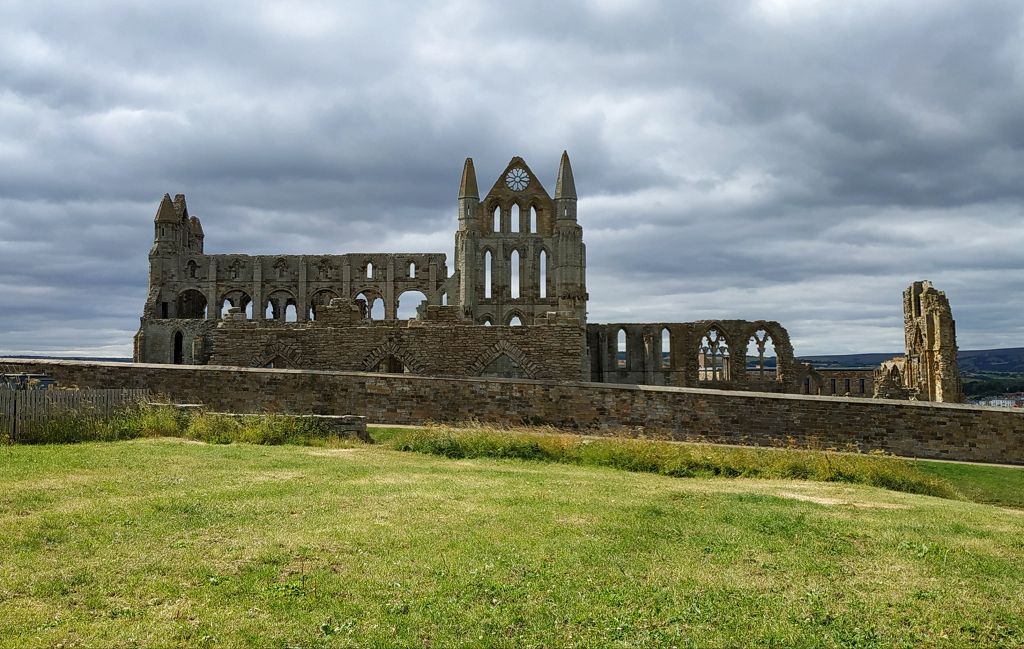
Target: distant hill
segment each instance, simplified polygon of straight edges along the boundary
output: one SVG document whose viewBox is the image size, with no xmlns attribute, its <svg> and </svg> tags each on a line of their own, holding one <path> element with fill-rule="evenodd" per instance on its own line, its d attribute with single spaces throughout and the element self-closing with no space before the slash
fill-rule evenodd
<svg viewBox="0 0 1024 649">
<path fill-rule="evenodd" d="M 122 362 L 129 363 L 133 362 L 133 358 L 113 357 L 70 356 L 31 355 L 21 354 L 15 354 L 0 354 L 0 357 L 31 359 L 64 360 L 107 362 Z"/>
<path fill-rule="evenodd" d="M 965 351 L 960 351 L 958 355 L 958 361 L 961 372 L 1024 372 L 1024 348 L 1011 348 L 1005 349 Z"/>
<path fill-rule="evenodd" d="M 1017 373 L 1024 372 L 1024 348 L 1008 348 L 1004 349 L 978 350 L 961 350 L 958 355 L 958 362 L 962 373 L 983 372 Z M 886 359 L 902 355 L 901 351 L 891 353 L 873 353 L 838 355 L 801 356 L 797 360 L 810 363 L 819 368 L 874 368 Z"/>
<path fill-rule="evenodd" d="M 811 363 L 815 368 L 874 368 L 884 361 L 902 354 L 898 353 L 869 353 L 838 355 L 826 355 L 802 356 L 795 359 L 799 362 Z"/>
</svg>

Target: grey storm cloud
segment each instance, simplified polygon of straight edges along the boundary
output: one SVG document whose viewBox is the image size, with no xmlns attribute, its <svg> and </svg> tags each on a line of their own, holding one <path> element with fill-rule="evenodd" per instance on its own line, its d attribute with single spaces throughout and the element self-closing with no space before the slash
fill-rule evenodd
<svg viewBox="0 0 1024 649">
<path fill-rule="evenodd" d="M 899 350 L 902 345 L 900 290 L 915 279 L 930 278 L 951 297 L 962 348 L 1020 346 L 1024 334 L 1024 9 L 1017 1 L 951 0 L 829 2 L 825 0 L 517 2 L 233 3 L 8 2 L 0 8 L 0 351 L 127 356 L 143 302 L 152 217 L 162 193 L 184 193 L 203 222 L 210 252 L 442 251 L 451 254 L 461 160 L 474 156 L 481 186 L 488 187 L 512 155 L 523 155 L 550 192 L 562 148 L 572 155 L 588 252 L 591 321 L 681 321 L 712 317 L 777 319 L 789 328 L 798 354 Z"/>
</svg>

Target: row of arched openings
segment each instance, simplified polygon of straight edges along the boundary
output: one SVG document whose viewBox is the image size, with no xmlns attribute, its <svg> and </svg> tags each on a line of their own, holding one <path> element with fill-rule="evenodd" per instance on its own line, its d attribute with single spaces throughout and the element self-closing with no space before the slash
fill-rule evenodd
<svg viewBox="0 0 1024 649">
<path fill-rule="evenodd" d="M 698 381 L 726 381 L 731 379 L 731 352 L 726 338 L 719 329 L 712 327 L 702 336 L 697 353 Z M 749 338 L 745 353 L 745 365 L 748 378 L 762 380 L 773 380 L 778 376 L 777 355 L 772 337 L 765 329 L 760 328 Z M 667 327 L 660 330 L 660 350 L 653 356 L 656 368 L 669 369 L 672 365 L 671 332 Z M 616 353 L 615 366 L 624 371 L 630 367 L 629 359 L 632 352 L 625 328 L 618 328 L 616 340 Z M 652 350 L 644 348 L 645 357 L 651 358 Z M 649 344 L 645 341 L 645 347 Z"/>
<path fill-rule="evenodd" d="M 496 206 L 492 213 L 492 233 L 503 233 L 507 232 L 516 233 L 538 233 L 538 215 L 536 207 L 531 205 L 528 212 L 521 210 L 518 204 L 513 204 L 509 211 L 508 228 L 502 220 L 503 212 L 501 206 Z"/>
<path fill-rule="evenodd" d="M 298 322 L 297 303 L 295 297 L 288 291 L 276 291 L 267 296 L 263 312 L 263 319 L 290 322 Z M 177 302 L 177 317 L 185 319 L 206 319 L 208 315 L 207 299 L 203 293 L 194 289 L 189 289 L 179 294 Z M 253 319 L 254 307 L 251 297 L 243 291 L 236 290 L 225 294 L 221 300 L 220 309 L 220 318 L 226 317 L 232 307 L 242 309 L 247 319 Z M 396 307 L 396 319 L 409 319 L 417 317 L 416 308 L 428 298 L 423 292 L 412 290 L 403 292 L 399 295 Z M 311 296 L 306 319 L 315 321 L 318 309 L 340 296 L 332 290 L 321 290 Z M 365 300 L 368 308 L 367 317 L 374 320 L 383 320 L 385 316 L 384 300 L 378 294 L 368 294 L 364 292 L 355 296 Z M 443 294 L 442 304 L 447 305 L 447 295 Z"/>
<path fill-rule="evenodd" d="M 375 275 L 376 270 L 373 262 L 367 262 L 364 268 L 364 274 L 366 279 L 378 279 Z M 406 271 L 407 277 L 411 279 L 416 279 L 418 270 L 415 262 L 409 262 Z"/>
<path fill-rule="evenodd" d="M 514 312 L 506 316 L 504 324 L 508 326 L 523 326 L 523 321 L 522 316 Z M 494 320 L 491 315 L 483 315 L 479 321 L 479 324 L 486 326 L 494 326 Z"/>
<path fill-rule="evenodd" d="M 329 263 L 321 262 L 316 267 L 316 277 L 321 280 L 332 280 L 332 270 Z M 288 263 L 283 259 L 278 259 L 273 266 L 277 279 L 286 279 L 288 272 Z M 189 260 L 186 265 L 186 276 L 192 279 L 200 279 L 199 264 L 194 260 Z M 236 261 L 229 266 L 230 277 L 235 280 L 239 279 L 241 272 L 241 262 Z M 375 279 L 376 270 L 373 262 L 367 262 L 363 269 L 364 275 L 367 279 Z M 407 278 L 413 279 L 417 278 L 418 269 L 415 262 L 410 261 L 406 267 Z"/>
<path fill-rule="evenodd" d="M 510 254 L 508 260 L 508 282 L 511 299 L 518 299 L 522 297 L 522 278 L 524 274 L 523 260 L 519 251 L 514 249 Z M 549 261 L 547 252 L 543 249 L 538 252 L 536 260 L 537 276 L 534 284 L 538 298 L 548 298 Z M 495 295 L 494 257 L 490 249 L 484 252 L 483 275 L 484 298 L 489 299 Z"/>
</svg>

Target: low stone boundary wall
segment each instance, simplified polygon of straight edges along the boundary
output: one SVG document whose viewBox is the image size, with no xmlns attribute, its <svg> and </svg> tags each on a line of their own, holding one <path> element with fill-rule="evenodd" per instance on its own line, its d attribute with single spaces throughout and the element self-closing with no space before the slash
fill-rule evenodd
<svg viewBox="0 0 1024 649">
<path fill-rule="evenodd" d="M 765 446 L 787 445 L 882 451 L 913 457 L 1024 464 L 1024 413 L 996 408 L 884 400 L 585 383 L 495 379 L 464 379 L 366 373 L 15 359 L 0 359 L 0 364 L 17 371 L 44 373 L 62 383 L 84 387 L 144 389 L 180 401 L 203 403 L 213 409 L 239 413 L 266 411 L 300 414 L 352 414 L 365 416 L 372 422 L 404 424 L 467 420 L 543 424 L 582 430 L 622 427 L 641 427 L 680 439 L 702 439 L 710 442 Z"/>
</svg>

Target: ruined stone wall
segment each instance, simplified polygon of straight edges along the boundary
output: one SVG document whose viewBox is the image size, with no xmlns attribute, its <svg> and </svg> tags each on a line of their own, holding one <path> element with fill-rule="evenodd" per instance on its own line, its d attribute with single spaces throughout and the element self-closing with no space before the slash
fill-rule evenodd
<svg viewBox="0 0 1024 649">
<path fill-rule="evenodd" d="M 684 323 L 633 323 L 591 324 L 586 327 L 591 367 L 590 380 L 595 382 L 686 387 L 702 387 L 777 392 L 797 392 L 800 384 L 800 368 L 795 363 L 788 333 L 778 322 L 722 320 Z M 774 349 L 776 367 L 768 367 L 763 361 L 763 354 L 770 344 Z M 620 350 L 620 332 L 624 333 L 625 349 Z M 716 349 L 707 348 L 709 334 Z M 748 351 L 755 367 L 748 367 Z"/>
<path fill-rule="evenodd" d="M 341 255 L 286 255 L 254 256 L 238 254 L 204 255 L 192 252 L 184 252 L 164 261 L 151 279 L 151 288 L 156 290 L 145 306 L 144 318 L 165 318 L 219 319 L 224 305 L 241 308 L 253 320 L 271 319 L 285 321 L 288 307 L 295 308 L 295 321 L 315 320 L 317 308 L 337 298 L 352 299 L 362 295 L 370 307 L 378 299 L 383 301 L 383 319 L 395 319 L 402 295 L 408 292 L 420 292 L 430 304 L 441 305 L 447 294 L 448 271 L 443 253 L 353 253 Z M 189 299 L 194 294 L 198 304 L 194 313 L 189 312 Z"/>
<path fill-rule="evenodd" d="M 303 322 L 315 320 L 320 309 L 335 299 L 361 299 L 367 304 L 367 317 L 396 321 L 400 304 L 426 302 L 433 305 L 445 305 L 450 294 L 457 299 L 458 277 L 449 276 L 445 253 L 353 253 L 338 255 L 283 255 L 205 254 L 203 229 L 198 218 L 190 215 L 184 195 L 178 194 L 173 201 L 165 194 L 154 219 L 154 244 L 149 255 L 149 289 L 136 342 L 134 358 L 140 362 L 167 362 L 176 357 L 188 364 L 195 355 L 190 351 L 195 338 L 211 327 L 200 322 L 219 320 L 225 308 L 237 308 L 247 319 Z M 181 353 L 168 333 L 185 335 L 185 353 Z M 377 316 L 372 316 L 376 302 L 383 306 Z"/>
<path fill-rule="evenodd" d="M 929 281 L 918 281 L 910 285 L 903 293 L 905 336 L 905 355 L 886 360 L 875 371 L 875 397 L 954 403 L 963 402 L 962 384 L 957 359 L 958 351 L 955 326 L 949 302 L 944 292 L 936 290 Z"/>
<path fill-rule="evenodd" d="M 151 320 L 136 337 L 137 354 L 165 363 L 251 367 L 397 372 L 438 376 L 496 376 L 577 381 L 586 378 L 585 330 L 576 319 L 549 314 L 532 326 L 480 326 L 465 318 L 461 308 L 421 304 L 416 320 L 375 322 L 366 318 L 362 302 L 337 299 L 321 307 L 317 321 L 289 322 L 248 320 L 236 307 L 221 321 L 178 319 Z"/>
<path fill-rule="evenodd" d="M 906 356 L 899 356 L 885 361 L 875 370 L 874 397 L 889 399 L 916 399 L 917 391 L 916 387 L 912 389 L 907 387 L 903 378 L 906 371 L 907 361 Z"/>
<path fill-rule="evenodd" d="M 146 320 L 134 338 L 134 359 L 138 362 L 191 364 L 206 364 L 206 335 L 216 328 L 217 322 L 212 320 L 176 319 Z"/>
<path fill-rule="evenodd" d="M 799 394 L 859 397 L 857 398 L 872 398 L 875 393 L 875 370 L 859 368 L 826 368 L 815 369 L 805 374 L 800 384 Z"/>
<path fill-rule="evenodd" d="M 415 424 L 427 421 L 456 421 L 474 419 L 499 422 L 549 424 L 587 431 L 626 426 L 662 432 L 679 439 L 699 438 L 714 442 L 769 446 L 793 445 L 880 450 L 915 457 L 1024 464 L 1024 412 L 962 405 L 677 388 L 519 380 L 440 378 L 382 374 L 86 362 L 43 360 L 0 359 L 13 372 L 46 373 L 62 384 L 98 388 L 146 388 L 181 401 L 204 403 L 212 409 L 235 412 L 273 411 L 297 414 L 353 414 L 366 416 L 373 422 Z"/>
<path fill-rule="evenodd" d="M 963 396 L 957 358 L 955 323 L 948 300 L 944 292 L 936 290 L 928 280 L 914 283 L 903 292 L 905 322 L 906 366 L 903 377 L 904 385 L 919 400 L 946 402 L 962 402 Z"/>
<path fill-rule="evenodd" d="M 499 376 L 578 381 L 583 377 L 579 359 L 585 351 L 583 328 L 571 325 L 503 326 L 482 327 L 460 322 L 439 323 L 411 321 L 405 326 L 368 322 L 360 326 L 327 326 L 314 323 L 265 323 L 243 321 L 221 323 L 207 334 L 209 348 L 208 363 L 212 365 L 363 371 L 394 371 L 426 376 Z"/>
</svg>

